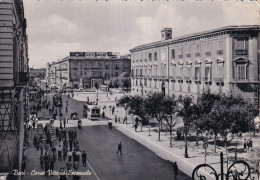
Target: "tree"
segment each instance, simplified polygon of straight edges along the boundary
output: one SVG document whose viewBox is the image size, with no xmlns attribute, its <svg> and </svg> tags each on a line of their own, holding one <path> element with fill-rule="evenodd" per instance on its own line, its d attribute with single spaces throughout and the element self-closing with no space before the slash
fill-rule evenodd
<svg viewBox="0 0 260 180">
<path fill-rule="evenodd" d="M 144 108 L 151 119 L 156 119 L 158 123 L 158 139 L 160 142 L 160 135 L 161 123 L 163 119 L 165 116 L 164 108 L 165 104 L 165 97 L 163 93 L 156 93 L 158 92 L 151 94 L 147 96 L 144 102 Z"/>
<path fill-rule="evenodd" d="M 249 106 L 248 102 L 246 102 L 243 98 L 238 96 L 236 98 L 232 95 L 227 95 L 223 94 L 220 100 L 214 103 L 214 105 L 210 114 L 211 120 L 212 118 L 215 123 L 216 121 L 215 125 L 219 132 L 219 133 L 224 141 L 225 145 L 226 156 L 226 160 L 228 160 L 227 148 L 227 144 L 231 141 L 233 140 L 234 136 L 240 133 L 242 133 L 249 132 L 252 127 L 253 116 L 252 111 L 248 108 Z M 230 138 L 228 141 L 228 134 Z"/>
<path fill-rule="evenodd" d="M 216 152 L 216 143 L 217 137 L 219 133 L 220 129 L 219 128 L 219 121 L 216 121 L 209 116 L 210 112 L 211 112 L 215 102 L 219 101 L 220 100 L 222 95 L 220 94 L 211 93 L 210 90 L 204 92 L 198 97 L 196 106 L 194 107 L 195 109 L 196 119 L 194 122 L 196 129 L 199 129 L 201 134 L 202 134 L 202 131 L 208 132 L 212 132 L 214 135 L 214 152 Z"/>
<path fill-rule="evenodd" d="M 177 104 L 175 99 L 172 97 L 166 96 L 163 100 L 165 101 L 161 104 L 163 104 L 163 109 L 162 107 L 163 113 L 162 111 L 163 115 L 164 113 L 163 118 L 166 122 L 168 130 L 169 128 L 170 136 L 170 147 L 172 147 L 172 135 L 173 127 L 175 126 L 176 122 L 176 118 L 178 110 Z"/>
<path fill-rule="evenodd" d="M 128 92 L 131 87 L 131 83 L 130 78 L 124 78 L 126 79 L 122 79 L 123 88 L 127 90 L 127 94 Z"/>
<path fill-rule="evenodd" d="M 117 104 L 124 108 L 125 110 L 126 113 L 129 107 L 129 105 L 131 98 L 130 96 L 122 96 L 121 98 L 117 100 Z"/>
<path fill-rule="evenodd" d="M 184 126 L 185 144 L 185 158 L 188 158 L 188 146 L 187 137 L 189 130 L 193 123 L 195 118 L 195 112 L 193 107 L 194 105 L 193 100 L 193 96 L 183 96 L 185 97 L 180 96 L 178 100 L 179 100 L 180 110 L 179 108 L 178 116 L 182 117 L 183 119 Z"/>
</svg>

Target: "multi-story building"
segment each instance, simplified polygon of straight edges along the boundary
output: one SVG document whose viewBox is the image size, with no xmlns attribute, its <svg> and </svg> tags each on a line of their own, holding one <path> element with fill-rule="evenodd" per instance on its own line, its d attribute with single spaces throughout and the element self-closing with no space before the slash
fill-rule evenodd
<svg viewBox="0 0 260 180">
<path fill-rule="evenodd" d="M 30 76 L 35 77 L 39 77 L 37 78 L 44 79 L 45 78 L 46 70 L 45 68 L 33 69 L 35 68 L 31 68 L 29 69 L 30 73 Z"/>
<path fill-rule="evenodd" d="M 130 50 L 131 54 L 131 69 L 132 73 L 131 84 L 133 94 L 144 95 L 153 92 L 162 92 L 168 95 L 174 94 L 176 96 L 188 94 L 196 97 L 205 90 L 209 89 L 213 92 L 221 92 L 239 94 L 243 96 L 257 100 L 258 94 L 259 71 L 260 27 L 255 25 L 250 25 L 246 26 L 230 26 L 202 32 L 180 37 L 172 39 L 172 29 L 166 28 L 161 31 L 161 41 L 151 43 L 138 46 Z"/>
<path fill-rule="evenodd" d="M 120 56 L 119 53 L 105 52 L 70 52 L 70 56 L 60 60 L 56 62 L 48 63 L 46 68 L 47 84 L 50 86 L 76 88 L 90 88 L 94 87 L 95 83 L 104 84 L 106 80 L 109 80 L 110 78 L 119 76 L 122 73 L 130 73 L 131 65 L 131 61 L 129 56 Z"/>
<path fill-rule="evenodd" d="M 13 173 L 13 169 L 21 170 L 21 166 L 23 158 L 24 130 L 24 122 L 28 116 L 28 100 L 26 95 L 28 80 L 28 59 L 26 27 L 26 20 L 24 16 L 23 0 L 2 0 L 0 3 L 0 72 L 0 129 L 1 133 L 0 140 L 0 173 L 4 172 Z"/>
</svg>

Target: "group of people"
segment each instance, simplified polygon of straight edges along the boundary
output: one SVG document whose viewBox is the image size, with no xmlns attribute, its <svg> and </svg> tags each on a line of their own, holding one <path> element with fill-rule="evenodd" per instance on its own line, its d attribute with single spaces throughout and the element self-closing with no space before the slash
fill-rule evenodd
<svg viewBox="0 0 260 180">
<path fill-rule="evenodd" d="M 244 142 L 244 149 L 248 149 L 248 150 L 252 149 L 253 146 L 253 142 L 251 138 L 250 139 L 246 139 L 245 137 Z"/>
</svg>

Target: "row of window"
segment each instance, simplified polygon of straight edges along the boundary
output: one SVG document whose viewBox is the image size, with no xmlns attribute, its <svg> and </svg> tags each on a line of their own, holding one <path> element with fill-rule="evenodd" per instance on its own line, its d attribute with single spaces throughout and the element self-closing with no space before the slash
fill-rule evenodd
<svg viewBox="0 0 260 180">
<path fill-rule="evenodd" d="M 178 58 L 184 58 L 185 53 L 186 54 L 186 57 L 189 58 L 191 57 L 191 51 L 192 45 L 190 44 L 186 45 L 179 46 L 176 48 L 170 50 L 171 59 L 176 59 L 176 56 L 178 56 Z M 244 38 L 234 38 L 233 45 L 234 43 L 235 54 L 238 55 L 247 55 L 248 45 L 248 38 L 246 37 L 242 37 Z M 223 40 L 218 40 L 217 43 L 217 55 L 222 55 L 223 53 L 224 46 L 223 44 Z M 211 56 L 212 47 L 212 43 L 209 41 L 207 41 L 205 47 L 205 55 L 207 56 Z M 146 52 L 141 54 L 133 56 L 133 63 L 135 62 L 135 58 L 137 63 L 139 58 L 141 63 L 143 58 L 145 60 L 147 59 L 147 52 Z M 158 57 L 158 53 L 156 52 L 152 52 L 148 53 L 148 60 L 150 61 L 155 60 L 153 61 L 157 61 Z M 195 43 L 195 56 L 197 57 L 201 56 L 201 43 L 197 43 L 196 45 Z M 144 54 L 144 58 L 143 55 L 143 54 Z"/>
<path fill-rule="evenodd" d="M 110 67 L 111 63 L 94 62 L 84 62 L 83 64 L 83 68 L 103 68 L 103 64 L 104 64 L 104 68 L 106 69 L 110 69 Z M 114 64 L 114 69 L 119 69 L 119 64 L 120 63 L 116 62 Z M 78 62 L 73 62 L 73 68 L 78 68 Z M 130 67 L 128 62 L 124 62 L 124 68 L 128 68 Z"/>
<path fill-rule="evenodd" d="M 103 72 L 101 71 L 92 71 L 91 73 L 91 77 L 103 77 Z M 111 76 L 110 73 L 106 72 L 105 74 L 104 72 L 104 76 L 107 78 L 109 78 Z M 117 72 L 115 72 L 114 77 L 118 77 L 119 73 Z M 88 74 L 86 70 L 84 73 L 84 76 L 88 76 L 86 75 Z M 78 75 L 77 72 L 74 72 L 74 76 L 77 76 Z"/>
<path fill-rule="evenodd" d="M 189 83 L 187 83 L 186 87 L 185 85 L 186 89 L 183 88 L 183 84 L 181 82 L 177 87 L 176 84 L 173 82 L 172 82 L 170 91 L 183 92 L 191 92 L 191 84 Z M 196 93 L 201 93 L 201 88 L 200 84 L 197 84 L 196 87 Z M 218 84 L 218 90 L 221 94 L 222 90 L 222 86 L 223 86 L 222 84 Z M 156 89 L 161 87 L 157 87 L 156 83 L 154 83 L 154 87 L 151 86 L 151 80 L 150 82 L 150 86 L 149 87 Z M 210 89 L 210 85 L 207 85 L 205 88 L 205 90 L 208 89 Z M 144 89 L 144 93 L 149 93 L 149 91 L 145 90 Z M 132 88 L 132 91 L 135 91 L 135 88 Z M 137 87 L 136 89 L 137 93 L 139 91 Z M 142 92 L 143 90 L 143 88 L 139 90 Z M 153 92 L 151 91 L 150 91 L 151 94 Z"/>
</svg>

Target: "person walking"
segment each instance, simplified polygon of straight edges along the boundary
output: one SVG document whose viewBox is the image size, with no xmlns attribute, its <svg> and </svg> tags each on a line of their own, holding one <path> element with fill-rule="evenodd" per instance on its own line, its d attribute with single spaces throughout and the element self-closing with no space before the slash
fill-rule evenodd
<svg viewBox="0 0 260 180">
<path fill-rule="evenodd" d="M 67 168 L 67 172 L 69 172 L 72 168 L 72 162 L 69 160 L 66 164 Z"/>
<path fill-rule="evenodd" d="M 122 156 L 122 145 L 121 141 L 118 145 L 118 148 L 117 155 L 119 151 Z"/>
<path fill-rule="evenodd" d="M 68 153 L 68 160 L 71 161 L 72 161 L 72 153 L 71 149 Z"/>
<path fill-rule="evenodd" d="M 44 156 L 45 158 L 44 154 L 41 154 L 40 157 L 40 165 L 43 170 L 44 168 Z"/>
<path fill-rule="evenodd" d="M 123 124 L 126 122 L 127 125 L 127 116 L 125 116 L 125 118 L 123 120 Z"/>
<path fill-rule="evenodd" d="M 54 161 L 55 163 L 53 156 L 54 155 L 50 156 L 50 171 L 54 171 Z"/>
<path fill-rule="evenodd" d="M 178 175 L 178 169 L 179 171 L 178 167 L 177 162 L 174 162 L 172 166 L 173 168 L 174 173 L 174 177 L 177 177 Z"/>
<path fill-rule="evenodd" d="M 82 158 L 83 167 L 86 167 L 86 163 L 87 155 L 85 151 L 83 149 Z"/>
<path fill-rule="evenodd" d="M 60 146 L 59 144 L 58 151 L 58 160 L 61 160 L 62 150 L 61 144 Z"/>
<path fill-rule="evenodd" d="M 66 119 L 64 119 L 63 122 L 63 127 L 66 128 Z"/>
<path fill-rule="evenodd" d="M 49 169 L 49 158 L 46 152 L 45 154 L 44 160 L 45 168 L 45 176 L 48 176 L 49 175 L 49 171 L 48 173 Z"/>
</svg>

